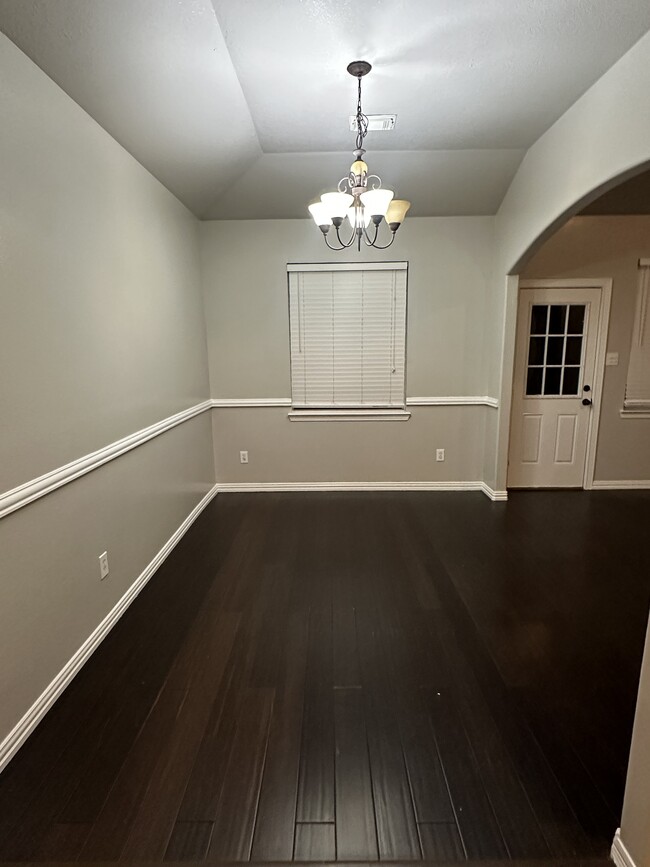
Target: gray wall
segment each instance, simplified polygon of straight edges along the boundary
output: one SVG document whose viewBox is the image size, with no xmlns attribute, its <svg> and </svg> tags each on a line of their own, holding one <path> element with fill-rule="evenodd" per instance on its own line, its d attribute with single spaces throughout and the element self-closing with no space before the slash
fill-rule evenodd
<svg viewBox="0 0 650 867">
<path fill-rule="evenodd" d="M 209 397 L 206 344 L 199 280 L 198 223 L 186 209 L 8 40 L 0 34 L 0 283 L 1 291 L 0 336 L 0 494 Z M 209 413 L 193 419 L 0 521 L 0 742 L 127 589 L 213 483 L 214 473 Z M 111 575 L 100 583 L 98 555 L 108 548 Z"/>
<path fill-rule="evenodd" d="M 605 367 L 605 375 L 595 472 L 595 480 L 650 480 L 650 419 L 621 417 L 634 320 L 638 283 L 638 258 L 650 258 L 650 216 L 576 216 L 548 240 L 526 266 L 521 276 L 527 278 L 613 278 L 612 301 L 607 351 L 619 353 L 619 366 Z"/>
<path fill-rule="evenodd" d="M 486 289 L 490 280 L 493 239 L 493 218 L 468 218 L 424 218 L 407 220 L 390 251 L 352 251 L 342 255 L 329 252 L 312 220 L 206 222 L 202 224 L 202 264 L 212 397 L 217 398 L 290 398 L 289 343 L 286 262 L 409 260 L 408 306 L 407 393 L 408 397 L 485 396 L 487 381 L 483 362 Z M 476 481 L 482 479 L 483 433 L 486 416 L 496 410 L 484 406 L 415 408 L 409 422 L 291 423 L 285 409 L 227 409 L 215 411 L 215 449 L 218 480 L 224 482 Z M 250 464 L 242 466 L 239 462 L 239 449 L 249 449 Z M 446 463 L 435 463 L 435 448 L 446 448 Z"/>
</svg>

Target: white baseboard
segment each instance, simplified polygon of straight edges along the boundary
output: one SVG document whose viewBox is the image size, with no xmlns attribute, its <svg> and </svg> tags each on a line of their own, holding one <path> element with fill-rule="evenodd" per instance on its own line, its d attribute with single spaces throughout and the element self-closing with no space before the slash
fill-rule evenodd
<svg viewBox="0 0 650 867">
<path fill-rule="evenodd" d="M 636 867 L 634 860 L 623 842 L 621 838 L 621 833 L 620 828 L 616 830 L 610 853 L 613 861 L 616 867 Z"/>
<path fill-rule="evenodd" d="M 54 703 L 127 609 L 196 519 L 218 492 L 218 486 L 214 485 L 196 506 L 158 552 L 136 580 L 56 676 L 23 717 L 0 744 L 0 772 L 5 767 Z"/>
<path fill-rule="evenodd" d="M 399 491 L 480 491 L 493 500 L 507 500 L 507 492 L 494 491 L 482 481 L 428 482 L 296 482 L 276 483 L 266 482 L 254 483 L 217 483 L 218 490 L 223 493 L 234 492 L 330 492 Z"/>
<path fill-rule="evenodd" d="M 650 489 L 650 480 L 596 480 L 592 482 L 592 489 L 612 490 L 641 489 Z"/>
<path fill-rule="evenodd" d="M 483 482 L 481 490 L 493 501 L 504 502 L 508 500 L 508 494 L 507 490 L 496 490 L 490 487 L 487 483 Z"/>
</svg>

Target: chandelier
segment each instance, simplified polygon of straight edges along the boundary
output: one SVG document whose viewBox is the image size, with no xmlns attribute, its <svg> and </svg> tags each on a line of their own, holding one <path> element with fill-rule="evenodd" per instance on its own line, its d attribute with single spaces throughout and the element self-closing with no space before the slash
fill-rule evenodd
<svg viewBox="0 0 650 867">
<path fill-rule="evenodd" d="M 348 175 L 339 181 L 337 191 L 322 194 L 319 202 L 309 205 L 309 211 L 322 233 L 326 244 L 331 250 L 341 250 L 351 247 L 356 243 L 357 249 L 361 251 L 361 244 L 379 249 L 385 249 L 393 243 L 395 236 L 410 206 L 410 202 L 403 200 L 395 200 L 393 191 L 382 188 L 380 177 L 368 173 L 368 167 L 362 156 L 366 153 L 363 143 L 368 131 L 368 117 L 363 114 L 361 102 L 361 79 L 371 71 L 371 64 L 365 61 L 356 61 L 348 64 L 347 71 L 358 80 L 358 97 L 356 115 L 356 147 L 353 153 L 355 158 Z M 385 220 L 391 232 L 390 240 L 384 244 L 378 243 L 380 224 Z M 345 241 L 340 234 L 346 217 L 348 221 L 349 238 Z M 332 245 L 327 237 L 333 226 L 337 245 Z"/>
</svg>

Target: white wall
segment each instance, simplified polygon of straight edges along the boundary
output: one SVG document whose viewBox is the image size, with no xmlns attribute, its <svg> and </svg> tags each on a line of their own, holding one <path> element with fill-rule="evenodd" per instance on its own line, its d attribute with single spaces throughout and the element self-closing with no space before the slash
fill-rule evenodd
<svg viewBox="0 0 650 867">
<path fill-rule="evenodd" d="M 212 398 L 290 398 L 289 335 L 286 265 L 290 262 L 408 260 L 407 395 L 411 397 L 480 396 L 487 394 L 483 352 L 486 291 L 491 277 L 493 218 L 425 218 L 406 220 L 391 250 L 331 253 L 311 220 L 206 222 L 202 224 L 202 262 Z M 215 443 L 218 480 L 223 482 L 294 481 L 472 481 L 482 479 L 483 428 L 491 407 L 415 407 L 409 422 L 291 423 L 285 409 L 216 410 Z M 446 463 L 435 463 L 435 447 L 446 447 Z M 239 449 L 250 451 L 250 464 L 239 464 Z"/>
<path fill-rule="evenodd" d="M 205 399 L 208 395 L 206 344 L 199 280 L 198 223 L 192 215 L 4 36 L 0 35 L 0 407 L 0 494 Z M 214 478 L 210 418 L 203 414 L 0 521 L 0 727 L 0 742 L 211 486 Z M 98 554 L 108 549 L 111 575 L 100 583 Z"/>
</svg>

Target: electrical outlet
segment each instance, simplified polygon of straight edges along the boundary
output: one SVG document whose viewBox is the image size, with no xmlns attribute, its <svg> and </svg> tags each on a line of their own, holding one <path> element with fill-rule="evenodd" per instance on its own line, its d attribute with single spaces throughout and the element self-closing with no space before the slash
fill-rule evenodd
<svg viewBox="0 0 650 867">
<path fill-rule="evenodd" d="M 249 462 L 248 454 L 248 450 L 243 450 L 241 451 L 240 452 L 240 463 L 245 464 Z"/>
<path fill-rule="evenodd" d="M 105 579 L 109 574 L 109 570 L 108 557 L 107 552 L 103 552 L 99 557 L 100 571 L 100 580 Z"/>
<path fill-rule="evenodd" d="M 436 460 L 437 462 L 441 462 L 445 460 L 445 449 L 443 448 L 440 448 L 436 449 Z"/>
</svg>

